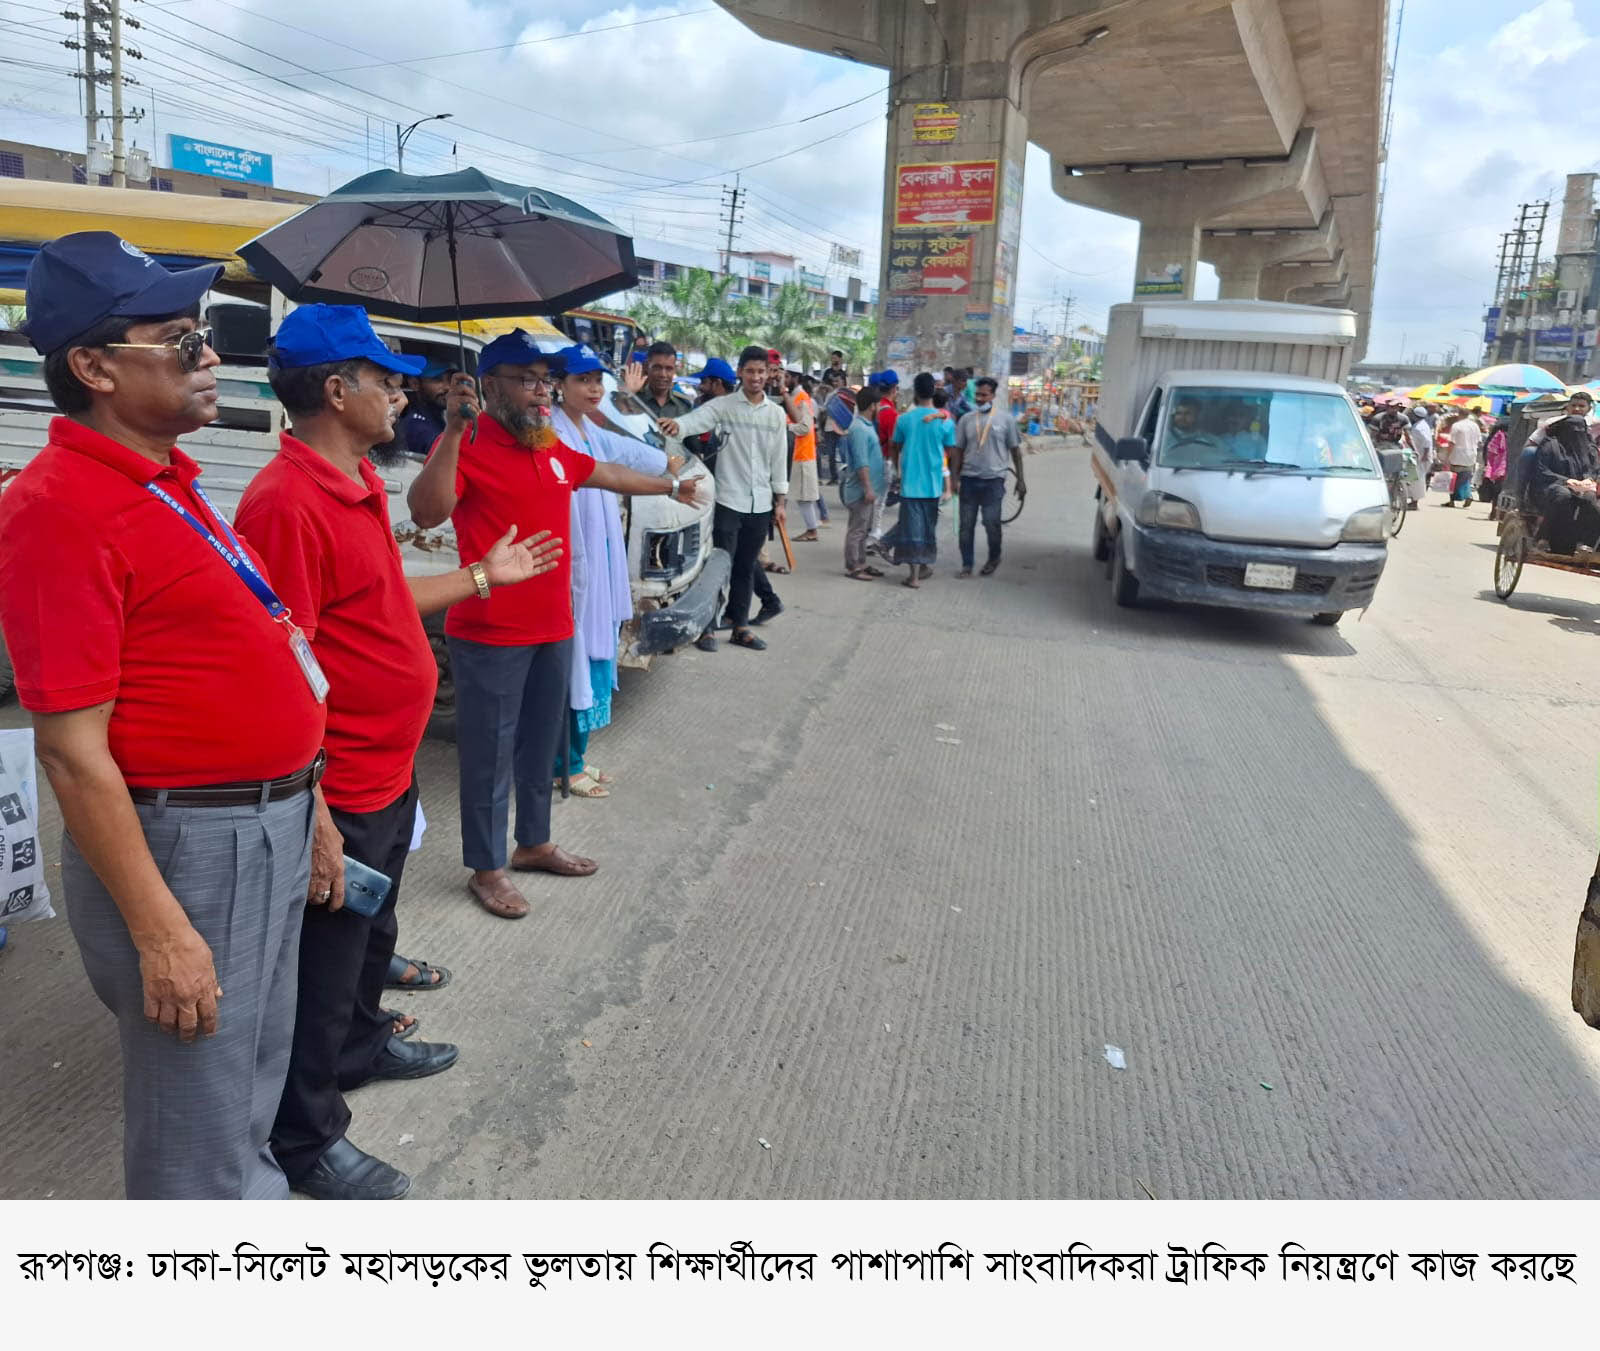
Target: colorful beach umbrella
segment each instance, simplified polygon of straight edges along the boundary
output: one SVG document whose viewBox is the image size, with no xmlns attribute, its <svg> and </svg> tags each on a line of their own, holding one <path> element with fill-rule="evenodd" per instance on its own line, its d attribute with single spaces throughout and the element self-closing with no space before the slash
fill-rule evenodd
<svg viewBox="0 0 1600 1351">
<path fill-rule="evenodd" d="M 1481 369 L 1462 377 L 1456 383 L 1460 385 L 1471 385 L 1486 391 L 1491 387 L 1508 391 L 1563 392 L 1566 387 L 1564 382 L 1542 367 L 1527 363 L 1506 363 Z"/>
</svg>

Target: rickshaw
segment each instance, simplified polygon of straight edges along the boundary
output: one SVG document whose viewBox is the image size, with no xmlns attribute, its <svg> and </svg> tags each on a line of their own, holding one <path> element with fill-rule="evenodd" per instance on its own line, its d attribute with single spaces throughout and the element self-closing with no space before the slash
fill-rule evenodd
<svg viewBox="0 0 1600 1351">
<path fill-rule="evenodd" d="M 1538 547 L 1544 538 L 1544 515 L 1533 499 L 1528 473 L 1530 457 L 1524 453 L 1533 430 L 1547 417 L 1559 415 L 1566 407 L 1566 395 L 1544 397 L 1534 402 L 1514 406 L 1517 414 L 1508 432 L 1507 483 L 1496 502 L 1499 538 L 1494 564 L 1494 589 L 1496 596 L 1505 601 L 1515 592 L 1525 566 L 1530 565 L 1585 575 L 1600 575 L 1600 553 L 1590 550 L 1572 554 L 1562 554 Z"/>
</svg>

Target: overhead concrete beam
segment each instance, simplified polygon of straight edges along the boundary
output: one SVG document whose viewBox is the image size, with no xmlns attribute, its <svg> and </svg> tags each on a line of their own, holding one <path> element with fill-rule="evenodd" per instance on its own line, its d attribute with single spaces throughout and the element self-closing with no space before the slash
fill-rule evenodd
<svg viewBox="0 0 1600 1351">
<path fill-rule="evenodd" d="M 1141 221 L 1141 236 L 1135 271 L 1135 294 L 1178 294 L 1192 299 L 1202 228 L 1207 221 L 1260 196 L 1292 190 L 1302 190 L 1316 169 L 1317 132 L 1312 128 L 1302 128 L 1288 156 L 1187 163 L 1075 166 L 1056 161 L 1052 164 L 1053 186 L 1064 199 Z"/>
<path fill-rule="evenodd" d="M 1342 251 L 1336 259 L 1327 263 L 1279 263 L 1263 270 L 1258 295 L 1261 300 L 1286 301 L 1295 290 L 1316 285 L 1345 283 L 1347 276 L 1347 257 Z"/>
<path fill-rule="evenodd" d="M 1211 264 L 1218 272 L 1220 299 L 1254 299 L 1259 297 L 1263 271 L 1276 264 L 1291 260 L 1330 262 L 1341 256 L 1337 240 L 1336 218 L 1330 210 L 1318 226 L 1311 229 L 1226 231 L 1205 230 L 1202 235 L 1200 259 Z"/>
<path fill-rule="evenodd" d="M 1348 308 L 1352 297 L 1352 289 L 1347 280 L 1336 283 L 1298 287 L 1291 290 L 1285 298 L 1291 303 L 1312 304 L 1338 308 Z"/>
<path fill-rule="evenodd" d="M 1284 143 L 1289 144 L 1305 120 L 1306 102 L 1278 0 L 1236 0 L 1232 7 L 1244 52 L 1263 99 Z"/>
</svg>

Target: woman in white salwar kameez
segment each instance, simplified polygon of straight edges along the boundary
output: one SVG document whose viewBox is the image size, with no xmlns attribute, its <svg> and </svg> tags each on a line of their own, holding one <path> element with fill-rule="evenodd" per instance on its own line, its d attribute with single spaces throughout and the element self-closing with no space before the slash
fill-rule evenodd
<svg viewBox="0 0 1600 1351">
<path fill-rule="evenodd" d="M 603 490 L 583 488 L 573 494 L 568 549 L 572 562 L 572 596 L 575 622 L 569 682 L 569 751 L 564 765 L 558 750 L 554 773 L 557 783 L 565 771 L 573 795 L 594 798 L 607 797 L 612 777 L 588 763 L 586 753 L 591 732 L 610 724 L 613 691 L 617 689 L 616 658 L 620 626 L 634 614 L 626 547 L 617 495 Z M 665 452 L 600 426 L 588 417 L 598 407 L 604 391 L 602 362 L 586 348 L 574 345 L 554 354 L 560 402 L 552 414 L 553 429 L 563 443 L 600 461 L 621 463 L 639 472 L 660 475 L 676 469 Z M 643 370 L 631 362 L 625 368 L 623 387 L 634 393 L 643 385 Z"/>
</svg>

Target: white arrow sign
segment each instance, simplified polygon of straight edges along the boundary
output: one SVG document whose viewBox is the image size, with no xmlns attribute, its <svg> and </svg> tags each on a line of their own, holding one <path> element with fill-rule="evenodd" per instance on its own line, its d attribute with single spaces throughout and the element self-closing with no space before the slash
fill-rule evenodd
<svg viewBox="0 0 1600 1351">
<path fill-rule="evenodd" d="M 963 223 L 967 221 L 970 213 L 970 207 L 946 212 L 929 211 L 918 214 L 914 219 L 924 223 Z"/>
<path fill-rule="evenodd" d="M 959 291 L 965 290 L 970 282 L 968 278 L 950 275 L 929 278 L 925 278 L 923 285 L 925 290 L 931 288 L 945 289 L 953 293 Z"/>
</svg>

